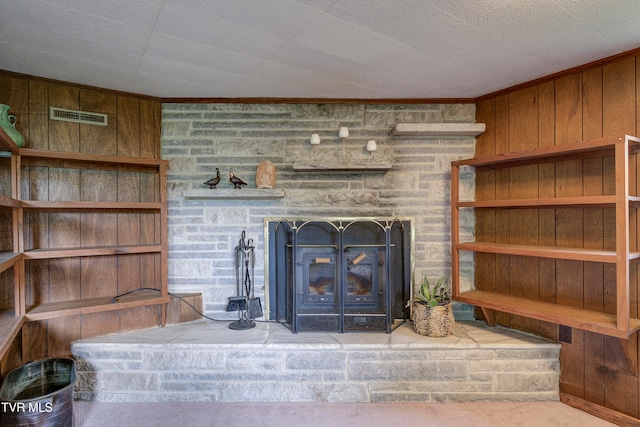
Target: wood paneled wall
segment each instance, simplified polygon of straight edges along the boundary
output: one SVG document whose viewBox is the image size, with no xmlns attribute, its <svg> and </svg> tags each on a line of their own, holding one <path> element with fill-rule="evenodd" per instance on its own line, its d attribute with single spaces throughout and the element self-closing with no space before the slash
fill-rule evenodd
<svg viewBox="0 0 640 427">
<path fill-rule="evenodd" d="M 640 57 L 631 55 L 558 77 L 484 98 L 477 102 L 477 121 L 486 123 L 487 131 L 478 137 L 476 155 L 487 155 L 576 142 L 621 134 L 639 135 L 640 128 Z M 611 313 L 616 311 L 615 267 L 600 263 L 542 259 L 503 255 L 476 254 L 476 288 Z M 613 208 L 591 209 L 560 209 L 476 210 L 476 240 L 530 244 L 615 249 L 615 213 Z M 573 329 L 572 344 L 563 343 L 561 353 L 561 392 L 636 418 L 640 418 L 640 380 L 631 373 L 618 339 Z M 614 194 L 614 171 L 613 157 L 606 157 L 478 172 L 476 200 Z M 497 320 L 503 325 L 557 339 L 557 325 L 501 314 Z M 638 264 L 631 264 L 631 317 L 638 317 Z M 636 210 L 632 208 L 631 251 L 638 249 L 638 222 Z M 630 168 L 632 193 L 639 187 L 635 158 Z M 637 333 L 630 338 L 637 348 Z"/>
<path fill-rule="evenodd" d="M 154 99 L 49 81 L 0 72 L 0 102 L 11 106 L 10 114 L 17 116 L 17 128 L 25 137 L 27 147 L 35 149 L 77 152 L 129 157 L 160 158 L 161 103 Z M 26 302 L 47 302 L 117 295 L 141 287 L 160 287 L 160 254 L 125 255 L 26 261 Z M 91 212 L 28 212 L 24 220 L 25 249 L 160 243 L 160 213 L 123 212 L 109 213 Z M 21 187 L 22 199 L 41 200 L 157 201 L 158 177 L 151 174 L 122 170 L 105 170 L 69 168 L 63 164 L 52 166 L 35 164 L 22 168 Z M 77 339 L 160 325 L 160 306 L 133 309 L 66 317 L 25 324 L 9 355 L 2 363 L 2 373 L 21 363 L 45 357 L 70 356 L 69 343 Z M 49 106 L 108 114 L 108 127 L 49 120 Z M 13 274 L 4 272 L 0 278 L 0 303 L 5 307 L 13 306 Z M 3 174 L 0 194 L 11 195 Z M 0 227 L 0 234 L 6 237 L 7 227 Z M 2 164 L 2 173 L 6 174 L 7 166 Z"/>
</svg>

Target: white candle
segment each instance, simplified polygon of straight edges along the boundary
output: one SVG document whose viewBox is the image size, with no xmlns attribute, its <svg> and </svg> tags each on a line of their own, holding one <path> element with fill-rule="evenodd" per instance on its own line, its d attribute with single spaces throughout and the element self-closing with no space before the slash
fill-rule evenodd
<svg viewBox="0 0 640 427">
<path fill-rule="evenodd" d="M 320 144 L 320 139 L 319 134 L 315 133 L 311 135 L 310 142 L 311 145 L 316 145 Z"/>
<path fill-rule="evenodd" d="M 339 137 L 341 138 L 345 138 L 349 137 L 349 129 L 346 127 L 340 127 L 339 130 Z"/>
<path fill-rule="evenodd" d="M 367 143 L 366 148 L 368 152 L 373 152 L 377 150 L 377 145 L 375 141 L 376 140 L 369 140 Z"/>
</svg>

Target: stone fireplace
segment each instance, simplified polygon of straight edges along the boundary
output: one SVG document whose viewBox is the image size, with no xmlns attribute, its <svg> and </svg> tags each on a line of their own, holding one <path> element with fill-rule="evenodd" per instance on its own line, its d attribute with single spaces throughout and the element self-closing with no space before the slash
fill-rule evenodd
<svg viewBox="0 0 640 427">
<path fill-rule="evenodd" d="M 316 218 L 312 219 L 265 219 L 268 253 L 267 289 L 266 293 L 269 318 L 287 325 L 294 333 L 302 331 L 332 331 L 337 332 L 362 331 L 382 331 L 390 333 L 396 320 L 410 317 L 405 305 L 410 296 L 412 220 L 395 218 L 341 219 Z"/>
<path fill-rule="evenodd" d="M 242 232 L 255 240 L 256 262 L 255 271 L 256 297 L 260 297 L 266 315 L 276 320 L 276 313 L 267 312 L 268 289 L 273 269 L 268 266 L 267 252 L 271 252 L 264 230 L 266 218 L 282 219 L 303 218 L 413 218 L 411 261 L 416 278 L 450 275 L 451 265 L 449 211 L 450 162 L 455 160 L 474 156 L 475 138 L 470 136 L 397 136 L 390 133 L 397 123 L 473 123 L 475 119 L 475 104 L 284 104 L 236 104 L 232 103 L 172 104 L 164 103 L 162 119 L 162 157 L 170 162 L 167 180 L 169 212 L 169 291 L 177 293 L 202 293 L 204 314 L 215 318 L 235 320 L 238 314 L 226 311 L 230 297 L 236 295 L 235 247 Z M 313 163 L 316 157 L 326 163 L 337 164 L 345 159 L 364 165 L 388 159 L 391 169 L 385 171 L 301 170 L 297 165 Z M 278 173 L 273 192 L 281 192 L 278 198 L 253 197 L 259 192 L 255 181 L 256 167 L 265 160 L 273 162 Z M 215 176 L 216 167 L 224 177 L 231 169 L 249 185 L 236 191 L 225 176 L 216 190 L 202 184 Z M 461 218 L 463 230 L 471 236 L 474 228 L 473 214 Z M 473 196 L 473 175 L 465 175 L 460 178 L 469 184 L 462 190 Z M 366 150 L 367 140 L 376 140 L 378 149 L 373 158 Z M 473 260 L 470 256 L 462 266 L 472 282 Z M 344 139 L 338 138 L 341 126 L 349 127 L 350 136 Z M 311 146 L 310 135 L 320 134 L 321 145 Z M 204 197 L 190 198 L 187 193 L 204 192 Z M 374 255 L 367 252 L 365 261 L 370 262 Z M 312 293 L 309 298 L 325 298 Z M 309 259 L 323 258 L 322 253 Z M 392 312 L 401 319 L 404 314 Z"/>
</svg>

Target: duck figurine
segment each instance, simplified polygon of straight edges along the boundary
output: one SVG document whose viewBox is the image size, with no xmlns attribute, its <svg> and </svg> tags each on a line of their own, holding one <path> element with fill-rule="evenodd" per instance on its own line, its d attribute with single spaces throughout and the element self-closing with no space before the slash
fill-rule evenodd
<svg viewBox="0 0 640 427">
<path fill-rule="evenodd" d="M 246 185 L 248 184 L 241 179 L 235 176 L 234 175 L 233 171 L 229 171 L 229 179 L 230 183 L 234 185 L 234 188 L 240 189 L 242 185 Z"/>
<path fill-rule="evenodd" d="M 204 185 L 208 185 L 210 189 L 217 189 L 217 185 L 220 181 L 221 177 L 220 176 L 220 172 L 218 168 L 216 168 L 216 177 L 213 178 L 205 182 L 204 181 Z"/>
</svg>

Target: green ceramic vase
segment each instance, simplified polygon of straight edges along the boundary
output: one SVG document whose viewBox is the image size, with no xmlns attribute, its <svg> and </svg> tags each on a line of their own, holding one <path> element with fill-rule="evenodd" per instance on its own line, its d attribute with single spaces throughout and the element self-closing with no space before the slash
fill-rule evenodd
<svg viewBox="0 0 640 427">
<path fill-rule="evenodd" d="M 8 135 L 14 142 L 18 147 L 24 147 L 25 141 L 23 135 L 15 128 L 15 124 L 17 120 L 15 116 L 8 114 L 10 107 L 4 104 L 0 104 L 0 126 Z"/>
</svg>

